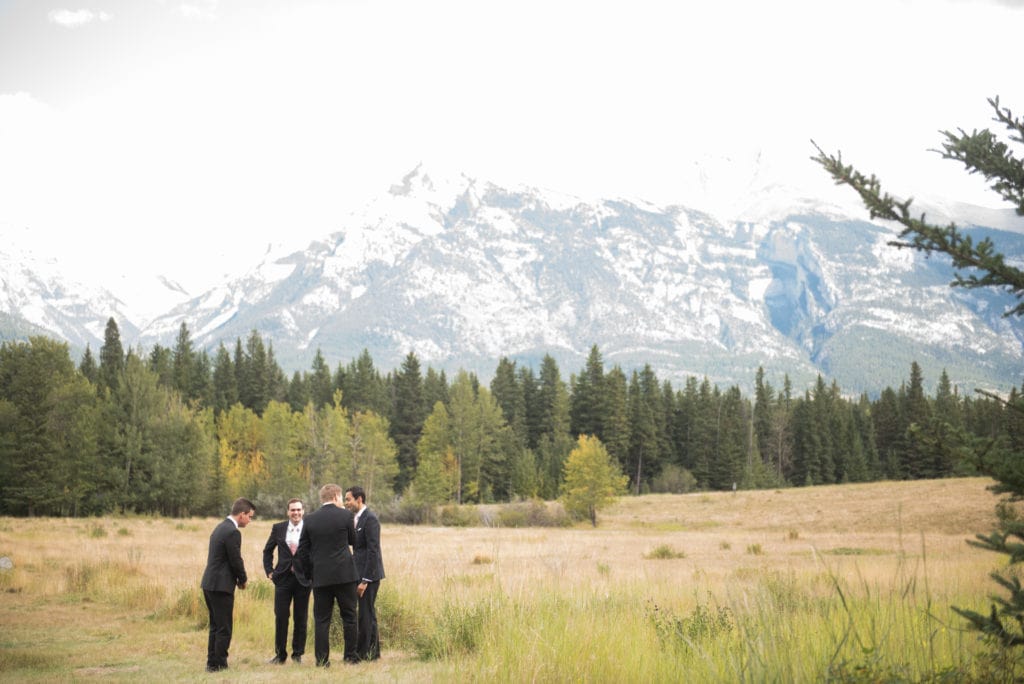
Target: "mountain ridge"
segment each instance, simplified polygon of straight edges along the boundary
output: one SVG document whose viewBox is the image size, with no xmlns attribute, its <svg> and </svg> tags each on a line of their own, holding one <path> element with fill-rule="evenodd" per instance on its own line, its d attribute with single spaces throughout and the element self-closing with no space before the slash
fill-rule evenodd
<svg viewBox="0 0 1024 684">
<path fill-rule="evenodd" d="M 273 343 L 276 359 L 288 370 L 306 370 L 317 348 L 331 361 L 343 363 L 367 348 L 381 369 L 396 368 L 411 350 L 424 365 L 490 374 L 501 355 L 536 367 L 544 353 L 554 356 L 565 374 L 577 372 L 592 345 L 598 345 L 607 364 L 630 370 L 647 363 L 675 385 L 689 375 L 749 388 L 759 365 L 774 375 L 789 374 L 796 388 L 806 387 L 821 372 L 849 392 L 876 391 L 907 376 L 910 361 L 919 360 L 933 383 L 946 367 L 955 383 L 1004 391 L 1017 384 L 1022 363 L 1022 325 L 999 316 L 1009 299 L 1004 293 L 950 289 L 952 271 L 945 261 L 888 246 L 896 231 L 861 220 L 840 204 L 790 199 L 778 188 L 748 198 L 747 220 L 727 220 L 684 206 L 663 207 L 624 199 L 589 201 L 525 186 L 509 189 L 463 176 L 437 178 L 419 166 L 334 232 L 298 251 L 269 254 L 251 270 L 184 302 L 135 331 L 122 327 L 122 338 L 142 347 L 172 346 L 183 321 L 197 347 L 212 349 L 247 337 L 254 328 Z M 998 231 L 997 245 L 1012 262 L 1024 262 L 1024 236 Z M 74 339 L 60 331 L 62 340 L 91 342 L 78 332 Z"/>
</svg>

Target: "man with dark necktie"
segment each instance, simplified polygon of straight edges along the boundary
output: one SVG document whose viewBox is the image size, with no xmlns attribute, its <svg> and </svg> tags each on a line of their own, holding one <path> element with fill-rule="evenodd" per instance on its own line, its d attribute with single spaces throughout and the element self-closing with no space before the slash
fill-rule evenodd
<svg viewBox="0 0 1024 684">
<path fill-rule="evenodd" d="M 287 659 L 287 634 L 290 613 L 293 618 L 292 661 L 300 663 L 305 649 L 307 634 L 309 599 L 311 590 L 309 580 L 298 566 L 296 554 L 303 525 L 304 506 L 300 499 L 294 498 L 289 501 L 287 510 L 288 520 L 274 524 L 263 551 L 263 565 L 267 576 L 275 585 L 274 607 L 275 621 L 275 654 L 268 663 L 283 664 Z M 273 553 L 277 549 L 277 566 L 273 566 Z"/>
</svg>

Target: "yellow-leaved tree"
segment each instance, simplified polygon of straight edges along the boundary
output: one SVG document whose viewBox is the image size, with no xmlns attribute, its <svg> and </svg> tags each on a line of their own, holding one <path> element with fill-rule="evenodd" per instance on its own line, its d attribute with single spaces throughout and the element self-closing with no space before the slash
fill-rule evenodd
<svg viewBox="0 0 1024 684">
<path fill-rule="evenodd" d="M 610 455 L 605 447 L 596 436 L 580 435 L 576 448 L 569 454 L 564 465 L 564 474 L 562 488 L 562 502 L 568 513 L 576 517 L 589 519 L 593 526 L 597 526 L 597 511 L 612 504 L 618 496 L 624 494 L 628 483 L 628 477 L 622 473 L 621 467 Z"/>
</svg>

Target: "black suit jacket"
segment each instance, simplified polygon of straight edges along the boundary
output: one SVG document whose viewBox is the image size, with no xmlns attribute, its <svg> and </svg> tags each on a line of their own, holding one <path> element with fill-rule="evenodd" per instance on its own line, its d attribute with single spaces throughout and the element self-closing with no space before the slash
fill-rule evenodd
<svg viewBox="0 0 1024 684">
<path fill-rule="evenodd" d="M 301 569 L 301 565 L 298 563 L 297 554 L 293 555 L 286 541 L 287 531 L 290 521 L 286 520 L 273 525 L 267 541 L 263 550 L 263 563 L 265 574 L 272 574 L 271 580 L 275 583 L 291 574 L 292 568 L 295 567 L 295 576 L 304 586 L 309 583 Z M 277 563 L 275 568 L 273 562 L 273 554 L 276 547 L 277 553 Z"/>
<path fill-rule="evenodd" d="M 202 590 L 233 593 L 236 587 L 246 584 L 247 578 L 241 554 L 241 534 L 233 520 L 227 518 L 216 526 L 210 537 L 207 564 L 201 580 Z"/>
<path fill-rule="evenodd" d="M 329 503 L 305 517 L 297 553 L 299 562 L 306 575 L 310 578 L 313 588 L 359 581 L 349 546 L 355 544 L 355 533 L 352 513 L 345 508 Z"/>
<path fill-rule="evenodd" d="M 356 529 L 356 537 L 354 545 L 354 559 L 357 571 L 361 580 L 374 581 L 380 581 L 385 577 L 380 543 L 380 523 L 375 513 L 366 507 L 359 517 Z"/>
</svg>

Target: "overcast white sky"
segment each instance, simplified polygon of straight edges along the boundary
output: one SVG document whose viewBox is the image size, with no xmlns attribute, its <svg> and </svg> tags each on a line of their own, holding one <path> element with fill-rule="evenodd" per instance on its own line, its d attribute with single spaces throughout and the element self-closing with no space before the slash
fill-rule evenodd
<svg viewBox="0 0 1024 684">
<path fill-rule="evenodd" d="M 196 295 L 238 265 L 255 265 L 268 242 L 286 239 L 299 246 L 341 228 L 346 214 L 387 189 L 419 163 L 506 183 L 522 183 L 585 196 L 626 196 L 667 204 L 688 200 L 695 166 L 712 154 L 750 160 L 760 153 L 795 183 L 829 183 L 811 161 L 811 139 L 882 178 L 888 190 L 920 196 L 934 189 L 967 201 L 997 200 L 954 164 L 926 150 L 939 146 L 939 129 L 992 126 L 986 98 L 998 94 L 1005 104 L 1024 115 L 1024 83 L 1020 71 L 1024 2 L 973 0 L 860 0 L 718 0 L 711 2 L 556 0 L 331 0 L 86 0 L 81 4 L 31 0 L 0 0 L 0 239 L 60 260 L 73 276 L 91 269 L 104 274 L 109 288 L 155 272 L 176 278 Z"/>
</svg>

